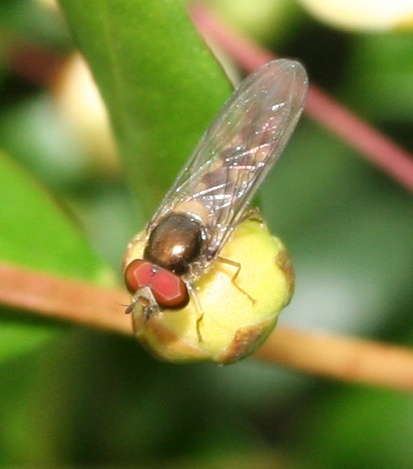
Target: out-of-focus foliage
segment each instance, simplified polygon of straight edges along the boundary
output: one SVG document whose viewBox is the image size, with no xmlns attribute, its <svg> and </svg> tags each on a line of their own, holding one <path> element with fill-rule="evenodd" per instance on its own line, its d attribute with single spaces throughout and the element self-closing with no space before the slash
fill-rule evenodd
<svg viewBox="0 0 413 469">
<path fill-rule="evenodd" d="M 46 466 L 223 467 L 412 468 L 413 460 L 411 440 L 413 415 L 412 399 L 392 392 L 350 386 L 302 376 L 251 360 L 224 369 L 211 365 L 177 366 L 157 362 L 140 349 L 134 340 L 75 327 L 59 328 L 2 307 L 0 327 L 0 466 Z M 195 34 L 180 2 L 123 0 L 62 1 L 77 41 L 90 61 L 109 108 L 120 150 L 118 163 L 94 151 L 60 112 L 59 85 L 73 43 L 59 14 L 31 0 L 5 0 L 0 3 L 0 168 L 0 259 L 27 267 L 98 282 L 118 274 L 121 255 L 130 237 L 140 229 L 205 126 L 230 90 L 220 69 Z M 413 343 L 413 300 L 411 267 L 413 256 L 413 197 L 363 160 L 331 134 L 304 118 L 284 155 L 260 192 L 261 207 L 272 228 L 287 243 L 295 265 L 298 286 L 292 303 L 280 318 L 281 323 L 366 336 L 408 345 Z M 412 151 L 413 101 L 412 35 L 343 33 L 324 27 L 295 6 L 287 16 L 265 15 L 265 41 L 281 55 L 297 57 L 305 64 L 312 78 Z"/>
</svg>

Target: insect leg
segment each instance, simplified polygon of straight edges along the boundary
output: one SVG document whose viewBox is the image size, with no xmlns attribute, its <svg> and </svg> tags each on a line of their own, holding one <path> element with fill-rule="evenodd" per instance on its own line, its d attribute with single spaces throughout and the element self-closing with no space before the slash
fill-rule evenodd
<svg viewBox="0 0 413 469">
<path fill-rule="evenodd" d="M 145 286 L 138 290 L 133 297 L 131 302 L 125 310 L 125 313 L 128 314 L 134 313 L 135 308 L 140 304 L 142 306 L 145 320 L 146 322 L 150 317 L 151 315 L 157 313 L 160 309 L 158 304 L 152 292 L 149 287 Z"/>
<path fill-rule="evenodd" d="M 194 301 L 198 314 L 198 318 L 196 321 L 196 330 L 199 342 L 202 342 L 203 340 L 201 332 L 201 323 L 203 319 L 204 315 L 200 301 L 195 289 L 192 284 L 188 282 L 186 285 L 189 291 L 191 297 Z"/>
<path fill-rule="evenodd" d="M 246 220 L 251 220 L 256 221 L 260 223 L 264 223 L 264 220 L 262 216 L 258 207 L 251 207 L 246 210 L 246 211 L 240 220 L 239 223 L 241 223 Z"/>
<path fill-rule="evenodd" d="M 222 263 L 232 266 L 236 268 L 236 273 L 232 276 L 231 280 L 235 287 L 251 301 L 253 305 L 256 303 L 256 299 L 254 298 L 246 291 L 236 282 L 238 276 L 241 270 L 241 265 L 240 263 L 230 259 L 222 257 L 223 256 L 218 256 L 217 255 L 216 260 Z"/>
</svg>

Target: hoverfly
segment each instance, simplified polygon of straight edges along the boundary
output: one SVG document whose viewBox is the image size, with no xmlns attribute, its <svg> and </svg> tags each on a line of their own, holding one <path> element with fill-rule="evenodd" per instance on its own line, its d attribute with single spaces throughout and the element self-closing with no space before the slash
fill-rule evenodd
<svg viewBox="0 0 413 469">
<path fill-rule="evenodd" d="M 239 223 L 249 216 L 249 203 L 266 176 L 282 152 L 298 121 L 303 109 L 308 87 L 308 79 L 304 67 L 298 62 L 286 59 L 279 59 L 267 63 L 248 76 L 239 86 L 225 104 L 202 138 L 146 228 L 145 235 L 145 248 L 142 258 L 128 259 L 124 271 L 125 284 L 133 296 L 131 304 L 125 309 L 127 313 L 134 312 L 136 306 L 141 305 L 145 318 L 165 309 L 181 309 L 187 305 L 191 294 L 197 302 L 193 284 L 203 273 L 207 272 L 212 262 L 219 259 L 219 253 Z"/>
</svg>

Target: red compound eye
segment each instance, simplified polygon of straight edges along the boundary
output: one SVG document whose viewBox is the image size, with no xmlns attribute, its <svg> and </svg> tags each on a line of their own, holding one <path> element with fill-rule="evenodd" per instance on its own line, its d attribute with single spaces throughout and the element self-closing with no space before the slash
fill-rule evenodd
<svg viewBox="0 0 413 469">
<path fill-rule="evenodd" d="M 189 300 L 188 292 L 185 284 L 181 278 L 172 272 L 166 269 L 157 267 L 149 261 L 138 259 L 133 261 L 126 267 L 124 275 L 126 285 L 130 293 L 134 294 L 141 288 L 146 286 L 150 287 L 156 300 L 161 308 L 183 308 L 188 304 Z"/>
<path fill-rule="evenodd" d="M 185 284 L 181 278 L 167 269 L 161 269 L 153 275 L 150 285 L 153 293 L 159 305 L 163 308 L 183 308 L 189 303 L 189 297 L 188 292 Z"/>
<path fill-rule="evenodd" d="M 124 275 L 125 283 L 130 293 L 135 293 L 139 289 L 150 284 L 154 274 L 153 271 L 153 264 L 147 261 L 140 259 L 138 259 L 133 261 L 126 267 Z"/>
</svg>

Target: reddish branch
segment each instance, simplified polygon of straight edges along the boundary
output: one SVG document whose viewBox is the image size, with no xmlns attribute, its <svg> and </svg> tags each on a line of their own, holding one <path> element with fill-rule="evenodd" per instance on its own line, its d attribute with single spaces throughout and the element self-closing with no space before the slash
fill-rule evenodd
<svg viewBox="0 0 413 469">
<path fill-rule="evenodd" d="M 43 46 L 32 44 L 21 39 L 16 39 L 10 34 L 7 35 L 10 44 L 6 51 L 5 56 L 6 66 L 15 74 L 29 83 L 41 86 L 47 86 L 53 83 L 56 78 L 56 74 L 60 71 L 65 60 L 64 56 L 54 51 Z"/>
<path fill-rule="evenodd" d="M 306 332 L 301 332 L 286 328 L 278 327 L 255 356 L 273 363 L 309 373 L 347 381 L 371 384 L 413 392 L 413 352 L 403 348 L 349 338 L 343 338 L 325 334 Z M 128 297 L 123 290 L 99 288 L 93 285 L 40 273 L 0 263 L 0 303 L 19 309 L 30 311 L 47 316 L 87 325 L 105 330 L 112 330 L 120 333 L 131 334 L 130 318 L 124 312 Z"/>
<path fill-rule="evenodd" d="M 112 330 L 123 333 L 131 333 L 130 319 L 123 314 L 126 304 L 130 301 L 125 291 L 99 288 L 91 284 L 32 271 L 0 262 L 0 304 L 40 314 L 54 318 L 83 324 L 102 329 Z"/>
</svg>

